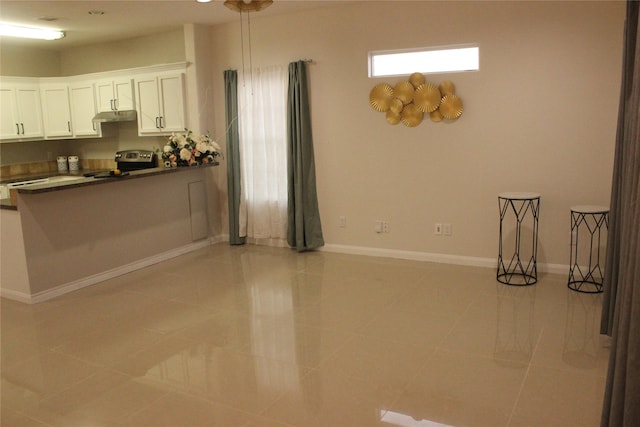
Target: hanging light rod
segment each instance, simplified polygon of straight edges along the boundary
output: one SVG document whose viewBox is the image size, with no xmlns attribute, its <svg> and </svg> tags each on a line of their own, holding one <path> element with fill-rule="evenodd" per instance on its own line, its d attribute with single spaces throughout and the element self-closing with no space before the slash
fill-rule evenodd
<svg viewBox="0 0 640 427">
<path fill-rule="evenodd" d="M 4 36 L 24 38 L 47 40 L 57 40 L 64 37 L 65 33 L 61 31 L 42 28 L 19 26 L 4 23 L 0 23 L 0 35 Z"/>
<path fill-rule="evenodd" d="M 273 2 L 273 0 L 225 0 L 224 5 L 228 8 L 237 12 L 257 12 L 270 6 Z"/>
</svg>

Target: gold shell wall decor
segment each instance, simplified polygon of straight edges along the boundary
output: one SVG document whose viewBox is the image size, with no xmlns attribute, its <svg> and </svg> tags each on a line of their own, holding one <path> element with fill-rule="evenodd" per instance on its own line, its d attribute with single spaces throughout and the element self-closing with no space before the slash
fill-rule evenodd
<svg viewBox="0 0 640 427">
<path fill-rule="evenodd" d="M 462 99 L 455 94 L 456 87 L 450 80 L 443 81 L 437 86 L 433 83 L 427 82 L 423 74 L 417 72 L 411 74 L 408 81 L 400 81 L 393 86 L 387 83 L 381 83 L 375 86 L 370 93 L 370 104 L 373 109 L 380 112 L 385 112 L 386 121 L 393 126 L 401 122 L 408 127 L 418 126 L 424 119 L 424 115 L 428 114 L 431 121 L 436 123 L 445 120 L 456 120 L 462 115 L 463 109 Z"/>
<path fill-rule="evenodd" d="M 451 94 L 451 95 L 455 94 L 455 85 L 450 81 L 444 81 L 439 85 L 439 89 L 442 95 L 443 96 Z"/>
<path fill-rule="evenodd" d="M 417 72 L 412 74 L 409 78 L 409 82 L 417 89 L 418 87 L 426 82 L 426 80 L 423 74 Z"/>
<path fill-rule="evenodd" d="M 441 100 L 441 94 L 439 89 L 434 85 L 430 83 L 423 83 L 415 90 L 414 103 L 419 110 L 423 112 L 431 112 L 435 110 L 439 107 Z"/>
<path fill-rule="evenodd" d="M 442 114 L 441 114 L 439 110 L 436 110 L 429 113 L 430 117 L 430 119 L 434 122 L 439 122 L 443 120 Z"/>
<path fill-rule="evenodd" d="M 414 104 L 410 104 L 405 106 L 401 113 L 401 120 L 404 125 L 408 127 L 414 127 L 418 125 L 423 121 L 424 113 L 417 108 Z"/>
<path fill-rule="evenodd" d="M 458 118 L 462 114 L 463 108 L 462 100 L 458 96 L 454 95 L 446 95 L 441 102 L 440 108 L 440 112 L 445 119 L 453 120 Z"/>
<path fill-rule="evenodd" d="M 409 81 L 403 81 L 396 84 L 394 88 L 394 93 L 396 98 L 400 99 L 404 105 L 410 104 L 413 99 L 414 95 L 414 87 Z"/>
<path fill-rule="evenodd" d="M 394 92 L 393 87 L 386 83 L 382 83 L 377 85 L 371 90 L 370 95 L 370 104 L 374 110 L 381 112 L 385 112 L 389 110 L 391 101 L 393 100 Z"/>
<path fill-rule="evenodd" d="M 389 124 L 393 125 L 397 125 L 401 121 L 401 117 L 400 112 L 395 112 L 391 110 L 390 110 L 386 112 L 386 119 Z"/>
<path fill-rule="evenodd" d="M 399 99 L 395 98 L 391 100 L 389 110 L 395 113 L 400 114 L 404 107 L 404 103 Z"/>
</svg>

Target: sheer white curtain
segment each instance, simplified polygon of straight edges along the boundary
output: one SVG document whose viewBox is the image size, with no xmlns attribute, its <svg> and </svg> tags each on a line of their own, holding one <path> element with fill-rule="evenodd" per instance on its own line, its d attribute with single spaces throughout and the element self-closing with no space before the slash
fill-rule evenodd
<svg viewBox="0 0 640 427">
<path fill-rule="evenodd" d="M 286 245 L 287 231 L 287 203 L 286 104 L 288 77 L 288 70 L 286 66 L 273 66 L 254 70 L 239 77 L 238 96 L 241 180 L 242 184 L 240 208 L 240 236 L 246 236 L 249 242 L 273 245 Z"/>
</svg>

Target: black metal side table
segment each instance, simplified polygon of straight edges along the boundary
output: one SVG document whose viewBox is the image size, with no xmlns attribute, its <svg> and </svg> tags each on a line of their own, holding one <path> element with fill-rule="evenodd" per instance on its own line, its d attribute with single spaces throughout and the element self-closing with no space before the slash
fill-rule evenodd
<svg viewBox="0 0 640 427">
<path fill-rule="evenodd" d="M 497 272 L 497 280 L 502 283 L 510 285 L 534 285 L 537 281 L 537 265 L 536 261 L 537 253 L 538 226 L 540 197 L 540 193 L 524 192 L 505 192 L 498 195 L 500 215 L 500 231 L 499 252 Z M 510 212 L 513 212 L 513 237 L 507 235 L 506 224 L 507 220 L 511 218 Z M 523 239 L 531 241 L 530 251 L 526 253 L 526 248 L 522 247 Z M 511 255 L 506 255 L 504 249 L 507 244 L 513 244 L 513 250 Z M 526 226 L 530 220 L 530 229 Z"/>
<path fill-rule="evenodd" d="M 609 211 L 608 207 L 586 205 L 571 207 L 571 247 L 568 286 L 572 290 L 585 293 L 599 293 L 603 291 L 604 268 L 600 265 L 601 259 L 601 249 L 606 242 L 602 235 L 608 231 L 608 215 Z M 585 255 L 579 256 L 578 252 L 581 246 L 584 251 L 588 250 L 588 259 Z M 588 242 L 582 246 L 580 236 L 588 237 Z"/>
</svg>

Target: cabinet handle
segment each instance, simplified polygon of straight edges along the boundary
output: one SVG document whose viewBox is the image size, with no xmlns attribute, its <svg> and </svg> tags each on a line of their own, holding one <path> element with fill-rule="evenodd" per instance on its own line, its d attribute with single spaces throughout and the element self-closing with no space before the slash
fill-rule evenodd
<svg viewBox="0 0 640 427">
<path fill-rule="evenodd" d="M 16 123 L 16 128 L 18 136 L 20 133 L 20 128 L 18 123 Z"/>
<path fill-rule="evenodd" d="M 71 124 L 69 120 L 68 123 L 68 131 L 71 132 Z"/>
<path fill-rule="evenodd" d="M 164 117 L 162 116 L 160 116 L 160 127 L 161 129 L 165 127 L 164 124 Z"/>
<path fill-rule="evenodd" d="M 25 124 L 21 123 L 21 128 L 23 136 L 25 133 L 24 129 L 24 125 Z"/>
</svg>

